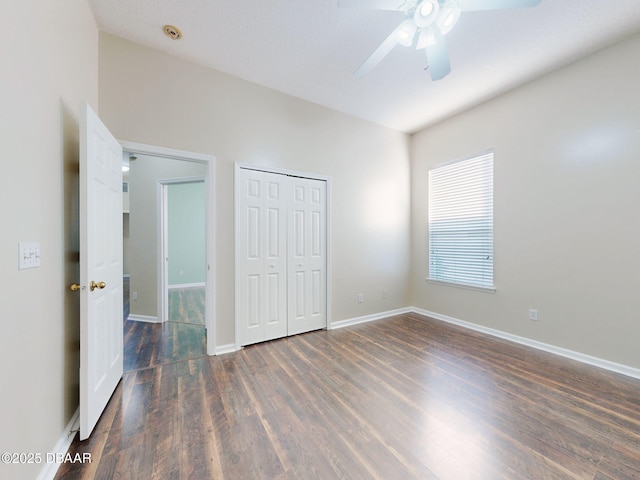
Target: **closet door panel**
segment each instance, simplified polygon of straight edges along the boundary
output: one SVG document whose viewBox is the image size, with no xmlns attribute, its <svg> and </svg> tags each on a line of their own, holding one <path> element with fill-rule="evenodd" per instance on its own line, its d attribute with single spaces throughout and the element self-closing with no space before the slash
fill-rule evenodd
<svg viewBox="0 0 640 480">
<path fill-rule="evenodd" d="M 292 197 L 289 207 L 290 215 L 289 244 L 294 247 L 289 249 L 289 301 L 288 334 L 292 335 L 326 327 L 326 182 L 318 180 L 290 177 Z"/>
<path fill-rule="evenodd" d="M 287 332 L 287 308 L 286 295 L 287 273 L 287 250 L 286 246 L 287 210 L 286 188 L 282 186 L 282 176 L 253 170 L 241 169 L 239 173 L 239 226 L 238 251 L 240 255 L 238 268 L 239 282 L 239 293 L 238 314 L 240 345 L 246 345 L 285 336 Z"/>
</svg>

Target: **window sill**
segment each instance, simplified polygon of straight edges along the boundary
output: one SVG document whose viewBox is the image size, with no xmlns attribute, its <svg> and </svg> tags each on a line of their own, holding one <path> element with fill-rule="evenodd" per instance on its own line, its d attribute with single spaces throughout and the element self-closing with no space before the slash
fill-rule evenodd
<svg viewBox="0 0 640 480">
<path fill-rule="evenodd" d="M 489 287 L 485 287 L 465 284 L 459 283 L 448 282 L 440 280 L 432 279 L 427 277 L 425 280 L 430 283 L 440 285 L 454 287 L 471 290 L 487 293 L 493 293 L 497 292 L 495 286 Z"/>
</svg>

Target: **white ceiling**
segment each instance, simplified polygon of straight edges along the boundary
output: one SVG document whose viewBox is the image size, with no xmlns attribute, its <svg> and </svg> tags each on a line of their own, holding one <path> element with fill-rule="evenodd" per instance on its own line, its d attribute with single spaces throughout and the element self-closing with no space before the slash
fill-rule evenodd
<svg viewBox="0 0 640 480">
<path fill-rule="evenodd" d="M 351 75 L 404 18 L 401 12 L 340 8 L 337 0 L 88 0 L 100 29 L 116 35 L 318 104 L 405 132 L 413 132 L 611 44 L 640 31 L 640 0 L 543 0 L 537 7 L 494 11 L 463 13 L 458 23 L 446 38 L 453 71 L 442 80 L 433 83 L 425 70 L 424 52 L 398 46 L 366 77 L 357 79 Z M 162 26 L 171 23 L 182 30 L 184 38 L 175 42 L 164 35 Z"/>
</svg>

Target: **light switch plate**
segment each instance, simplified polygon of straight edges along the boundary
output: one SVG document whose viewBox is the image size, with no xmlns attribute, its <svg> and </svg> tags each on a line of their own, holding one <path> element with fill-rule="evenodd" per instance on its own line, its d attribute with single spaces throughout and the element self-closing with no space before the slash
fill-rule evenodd
<svg viewBox="0 0 640 480">
<path fill-rule="evenodd" d="M 37 242 L 19 242 L 19 268 L 20 270 L 40 267 L 40 244 Z"/>
</svg>

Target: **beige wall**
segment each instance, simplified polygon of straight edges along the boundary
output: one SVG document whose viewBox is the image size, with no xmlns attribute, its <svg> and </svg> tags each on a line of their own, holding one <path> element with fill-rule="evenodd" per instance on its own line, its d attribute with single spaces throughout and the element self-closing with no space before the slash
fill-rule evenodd
<svg viewBox="0 0 640 480">
<path fill-rule="evenodd" d="M 137 160 L 131 162 L 129 175 L 130 185 L 130 211 L 129 220 L 130 234 L 127 246 L 130 260 L 131 292 L 136 292 L 138 299 L 130 299 L 130 313 L 135 315 L 158 317 L 158 254 L 160 247 L 158 243 L 158 206 L 157 197 L 158 180 L 167 180 L 179 178 L 206 176 L 207 166 L 202 164 L 171 159 L 141 155 L 137 155 Z"/>
<path fill-rule="evenodd" d="M 78 125 L 81 100 L 87 100 L 100 114 L 119 139 L 216 155 L 218 344 L 233 343 L 233 163 L 238 162 L 318 173 L 332 177 L 332 285 L 334 321 L 413 305 L 638 368 L 640 256 L 637 252 L 640 161 L 640 99 L 638 95 L 640 40 L 638 36 L 415 135 L 411 141 L 412 233 L 409 238 L 409 148 L 406 136 L 108 35 L 100 35 L 100 90 L 98 94 L 98 31 L 84 0 L 61 2 L 8 2 L 4 7 L 6 41 L 0 46 L 2 107 L 0 131 L 5 171 L 1 178 L 3 233 L 0 237 L 0 262 L 4 333 L 0 338 L 2 407 L 0 411 L 0 452 L 50 452 L 78 405 L 78 299 L 66 286 L 78 278 Z M 426 284 L 426 182 L 428 166 L 488 149 L 495 148 L 496 295 Z M 40 241 L 42 249 L 41 268 L 17 271 L 17 244 L 21 241 Z M 41 465 L 0 465 L 0 478 L 36 478 Z M 526 320 L 529 307 L 539 309 L 539 322 Z M 355 302 L 359 291 L 365 294 L 365 303 Z M 412 272 L 408 281 L 410 242 Z"/>
<path fill-rule="evenodd" d="M 408 138 L 404 134 L 336 112 L 109 35 L 100 33 L 100 116 L 118 139 L 216 155 L 216 219 L 217 345 L 234 343 L 234 267 L 233 162 L 288 169 L 331 176 L 332 321 L 336 321 L 403 307 L 408 304 L 409 234 L 409 173 Z M 357 293 L 363 293 L 365 301 L 357 304 Z M 382 292 L 389 292 L 384 301 Z"/>
<path fill-rule="evenodd" d="M 2 10 L 4 42 L 0 44 L 2 71 L 0 82 L 2 113 L 0 117 L 0 143 L 3 149 L 3 173 L 0 177 L 3 231 L 0 237 L 0 288 L 2 295 L 2 334 L 0 338 L 0 390 L 2 397 L 0 412 L 0 452 L 39 452 L 43 454 L 52 450 L 78 405 L 79 333 L 79 296 L 67 290 L 67 285 L 78 280 L 78 125 L 82 100 L 88 101 L 95 109 L 98 105 L 98 32 L 90 10 L 84 0 L 58 2 L 32 0 L 27 2 L 3 2 Z M 19 241 L 38 241 L 41 245 L 41 268 L 18 271 L 18 245 Z M 0 465 L 0 478 L 34 479 L 43 465 Z"/>
<path fill-rule="evenodd" d="M 639 248 L 640 228 L 640 96 L 637 89 L 640 84 L 640 35 L 625 41 L 534 82 L 414 135 L 411 142 L 413 207 L 412 304 L 428 310 L 597 357 L 639 368 L 640 256 Z M 427 283 L 427 173 L 430 166 L 477 153 L 493 147 L 495 156 L 495 295 Z M 539 309 L 539 322 L 528 321 L 528 308 Z"/>
</svg>

